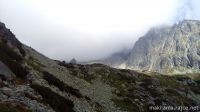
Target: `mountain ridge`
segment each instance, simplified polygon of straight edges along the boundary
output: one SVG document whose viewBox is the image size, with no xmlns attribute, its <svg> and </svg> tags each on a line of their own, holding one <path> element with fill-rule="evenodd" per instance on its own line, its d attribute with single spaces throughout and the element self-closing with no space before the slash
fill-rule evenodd
<svg viewBox="0 0 200 112">
<path fill-rule="evenodd" d="M 198 20 L 184 20 L 172 26 L 154 27 L 149 30 L 145 35 L 138 39 L 131 50 L 127 60 L 125 60 L 119 64 L 118 65 L 110 63 L 109 64 L 103 61 L 98 61 L 101 63 L 109 65 L 113 67 L 125 69 L 129 69 L 147 71 L 151 71 L 163 73 L 168 74 L 172 74 L 172 73 L 176 74 L 178 73 L 182 74 L 187 73 L 194 73 L 198 72 L 199 74 L 200 62 L 200 56 L 199 58 L 200 50 L 199 52 L 200 47 L 198 42 L 200 41 L 200 21 Z M 107 60 L 112 59 L 112 56 L 106 59 Z M 123 58 L 123 56 L 120 57 Z"/>
</svg>

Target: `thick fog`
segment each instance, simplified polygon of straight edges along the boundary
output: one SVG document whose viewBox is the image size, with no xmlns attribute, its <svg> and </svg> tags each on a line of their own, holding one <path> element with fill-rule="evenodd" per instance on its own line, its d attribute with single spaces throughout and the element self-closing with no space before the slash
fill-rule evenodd
<svg viewBox="0 0 200 112">
<path fill-rule="evenodd" d="M 69 60 L 73 57 L 80 61 L 84 61 L 97 59 L 105 57 L 113 53 L 126 48 L 131 49 L 138 38 L 145 34 L 149 28 L 162 25 L 170 25 L 184 19 L 200 19 L 200 0 L 0 0 L 0 21 L 5 23 L 8 28 L 14 33 L 19 40 L 53 59 Z"/>
</svg>

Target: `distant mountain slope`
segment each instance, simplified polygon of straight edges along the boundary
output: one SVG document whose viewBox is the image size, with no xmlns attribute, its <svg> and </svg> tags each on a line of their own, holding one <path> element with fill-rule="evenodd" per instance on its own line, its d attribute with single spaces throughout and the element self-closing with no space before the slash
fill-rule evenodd
<svg viewBox="0 0 200 112">
<path fill-rule="evenodd" d="M 119 66 L 120 65 L 121 65 L 127 60 L 129 55 L 130 55 L 130 50 L 126 49 L 123 49 L 122 51 L 115 53 L 108 57 L 103 59 L 90 61 L 91 62 L 86 62 L 87 64 L 98 63 L 104 64 L 110 66 L 118 68 Z"/>
<path fill-rule="evenodd" d="M 83 65 L 72 63 L 67 63 L 50 59 L 39 53 L 33 49 L 19 42 L 9 29 L 7 29 L 3 23 L 0 23 L 0 98 L 0 112 L 146 112 L 155 111 L 157 105 L 162 106 L 171 106 L 175 107 L 180 106 L 187 106 L 200 107 L 200 79 L 199 74 L 189 74 L 194 77 L 180 76 L 167 76 L 152 72 L 146 73 L 142 73 L 130 70 L 124 70 L 112 68 L 108 66 L 100 64 Z"/>
<path fill-rule="evenodd" d="M 130 55 L 126 56 L 127 60 L 125 60 L 119 64 L 118 65 L 114 64 L 115 65 L 113 67 L 121 68 L 125 68 L 137 70 L 141 70 L 154 71 L 162 73 L 186 73 L 199 72 L 200 66 L 200 21 L 194 20 L 185 20 L 177 24 L 176 24 L 171 27 L 163 27 L 153 28 L 142 37 L 136 42 L 133 48 L 130 52 Z M 116 59 L 111 57 L 106 60 L 101 62 L 105 64 L 110 61 L 109 60 L 113 60 Z M 113 64 L 108 64 L 112 66 Z M 116 63 L 113 61 L 111 62 Z"/>
</svg>

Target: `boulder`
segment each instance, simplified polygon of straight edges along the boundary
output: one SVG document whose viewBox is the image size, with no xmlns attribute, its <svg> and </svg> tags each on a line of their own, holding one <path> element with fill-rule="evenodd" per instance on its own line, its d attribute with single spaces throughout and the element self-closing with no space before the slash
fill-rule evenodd
<svg viewBox="0 0 200 112">
<path fill-rule="evenodd" d="M 13 72 L 2 62 L 0 60 L 0 78 L 3 80 L 9 81 L 13 80 L 15 76 Z"/>
</svg>

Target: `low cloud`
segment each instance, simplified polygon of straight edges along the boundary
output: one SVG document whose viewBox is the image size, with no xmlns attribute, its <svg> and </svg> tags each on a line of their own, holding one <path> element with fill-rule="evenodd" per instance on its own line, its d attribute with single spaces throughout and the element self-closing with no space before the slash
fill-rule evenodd
<svg viewBox="0 0 200 112">
<path fill-rule="evenodd" d="M 55 59 L 65 60 L 69 60 L 73 57 L 80 61 L 84 61 L 102 58 L 125 48 L 131 49 L 138 38 L 145 34 L 149 28 L 160 25 L 170 25 L 184 19 L 200 19 L 200 13 L 199 0 L 41 0 L 0 0 L 0 21 L 4 22 L 13 32 L 19 40 L 48 56 Z"/>
</svg>

